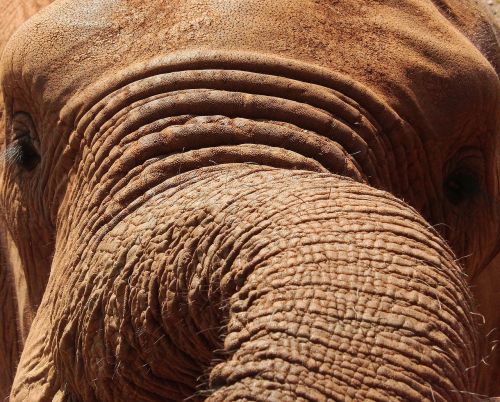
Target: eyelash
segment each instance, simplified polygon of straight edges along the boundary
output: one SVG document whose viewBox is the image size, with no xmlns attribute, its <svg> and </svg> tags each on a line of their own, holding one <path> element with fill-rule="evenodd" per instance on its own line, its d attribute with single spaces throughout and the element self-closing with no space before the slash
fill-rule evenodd
<svg viewBox="0 0 500 402">
<path fill-rule="evenodd" d="M 18 138 L 15 142 L 8 147 L 5 153 L 6 162 L 10 165 L 16 165 L 24 170 L 28 171 L 32 171 L 38 164 L 40 160 L 40 157 L 30 138 L 26 136 L 21 136 L 23 137 Z"/>
</svg>

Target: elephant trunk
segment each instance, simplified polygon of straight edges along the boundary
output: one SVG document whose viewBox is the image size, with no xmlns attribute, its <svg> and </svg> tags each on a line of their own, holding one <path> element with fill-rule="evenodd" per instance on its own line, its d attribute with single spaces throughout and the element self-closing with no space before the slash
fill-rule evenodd
<svg viewBox="0 0 500 402">
<path fill-rule="evenodd" d="M 480 358 L 471 299 L 463 274 L 446 245 L 414 210 L 389 194 L 349 179 L 327 173 L 296 171 L 244 164 L 227 164 L 190 171 L 160 185 L 116 214 L 110 205 L 98 219 L 110 218 L 105 224 L 83 219 L 79 230 L 70 231 L 58 244 L 51 278 L 20 363 L 12 395 L 14 400 L 59 392 L 84 400 L 146 400 L 194 398 L 214 400 L 251 400 L 344 399 L 346 394 L 354 400 L 462 400 L 474 389 L 474 367 Z"/>
<path fill-rule="evenodd" d="M 226 323 L 222 348 L 212 359 L 217 363 L 208 371 L 209 400 L 311 400 L 345 400 L 347 396 L 354 400 L 458 400 L 471 396 L 467 392 L 474 388 L 474 368 L 478 357 L 469 296 L 460 269 L 443 243 L 413 210 L 386 194 L 344 179 L 316 175 L 272 173 L 263 177 L 257 173 L 250 181 L 265 183 L 252 198 L 236 202 L 238 209 L 249 209 L 255 218 L 241 228 L 244 214 L 229 232 L 240 226 L 241 234 L 257 231 L 244 245 L 239 245 L 236 255 L 228 253 L 220 258 L 231 261 L 229 271 L 217 273 Z"/>
</svg>

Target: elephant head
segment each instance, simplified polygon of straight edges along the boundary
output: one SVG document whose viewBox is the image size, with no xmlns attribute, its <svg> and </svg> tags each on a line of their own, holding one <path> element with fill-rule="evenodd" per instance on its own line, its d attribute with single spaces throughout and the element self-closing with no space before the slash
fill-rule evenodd
<svg viewBox="0 0 500 402">
<path fill-rule="evenodd" d="M 485 360 L 493 338 L 483 333 L 472 285 L 497 253 L 499 244 L 499 79 L 500 51 L 494 25 L 475 3 L 462 0 L 343 1 L 263 0 L 58 0 L 33 17 L 12 36 L 3 53 L 0 67 L 5 108 L 0 197 L 9 247 L 8 260 L 27 306 L 12 313 L 27 331 L 10 396 L 12 400 L 142 401 L 195 399 L 222 400 L 469 400 L 475 395 L 500 391 Z"/>
</svg>

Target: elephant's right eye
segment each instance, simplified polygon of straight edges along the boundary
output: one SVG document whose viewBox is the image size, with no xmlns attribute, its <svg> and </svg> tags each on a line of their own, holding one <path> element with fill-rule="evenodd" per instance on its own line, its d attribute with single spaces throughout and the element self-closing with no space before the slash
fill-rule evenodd
<svg viewBox="0 0 500 402">
<path fill-rule="evenodd" d="M 32 171 L 37 166 L 41 159 L 34 142 L 37 137 L 33 122 L 30 116 L 25 113 L 18 113 L 13 117 L 12 128 L 12 133 L 13 139 L 7 151 L 7 160 L 10 164 L 15 165 L 26 171 Z"/>
<path fill-rule="evenodd" d="M 37 166 L 40 161 L 40 157 L 30 138 L 28 137 L 21 137 L 15 141 L 15 143 L 10 146 L 7 152 L 7 159 L 12 163 L 27 171 L 31 171 Z"/>
</svg>

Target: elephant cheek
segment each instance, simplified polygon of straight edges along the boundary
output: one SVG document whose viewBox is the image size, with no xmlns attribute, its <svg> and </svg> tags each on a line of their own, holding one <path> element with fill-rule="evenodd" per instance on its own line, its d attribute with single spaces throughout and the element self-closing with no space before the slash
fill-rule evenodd
<svg viewBox="0 0 500 402">
<path fill-rule="evenodd" d="M 479 358 L 471 298 L 462 273 L 445 244 L 411 208 L 388 194 L 338 176 L 236 164 L 196 170 L 180 176 L 176 186 L 165 185 L 132 210 L 88 231 L 72 232 L 55 257 L 54 273 L 21 361 L 13 393 L 14 401 L 26 396 L 27 384 L 47 395 L 62 391 L 84 400 L 151 400 L 193 398 L 216 400 L 255 399 L 295 400 L 299 398 L 373 400 L 457 400 L 474 388 L 474 370 Z"/>
</svg>

